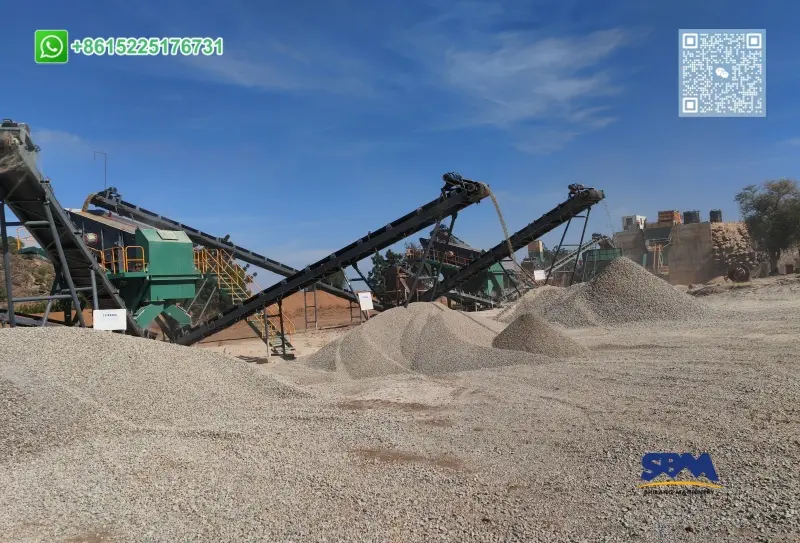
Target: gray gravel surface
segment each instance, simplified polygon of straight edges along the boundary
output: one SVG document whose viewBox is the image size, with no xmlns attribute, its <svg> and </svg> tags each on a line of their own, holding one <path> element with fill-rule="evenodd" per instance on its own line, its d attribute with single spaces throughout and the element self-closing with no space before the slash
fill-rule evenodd
<svg viewBox="0 0 800 543">
<path fill-rule="evenodd" d="M 493 340 L 493 346 L 502 349 L 521 351 L 540 354 L 556 358 L 585 355 L 589 352 L 587 348 L 566 335 L 551 325 L 542 317 L 534 313 L 524 313 L 518 317 Z"/>
<path fill-rule="evenodd" d="M 800 345 L 800 293 L 781 285 L 732 298 L 724 294 L 707 297 L 713 317 L 669 327 L 647 322 L 566 331 L 569 336 L 594 351 L 591 359 L 577 357 L 534 364 L 517 352 L 521 364 L 428 376 L 414 372 L 341 380 L 346 371 L 322 371 L 297 363 L 254 366 L 205 351 L 77 329 L 0 330 L 0 539 L 6 541 L 499 541 L 794 542 L 800 538 L 800 373 L 796 354 Z M 724 488 L 707 493 L 648 493 L 638 488 L 642 454 L 649 451 L 710 452 Z M 420 337 L 416 322 L 394 334 Z M 739 311 L 735 317 L 717 311 L 731 306 Z M 473 344 L 486 349 L 488 333 Z M 443 317 L 439 331 L 453 328 Z"/>
</svg>

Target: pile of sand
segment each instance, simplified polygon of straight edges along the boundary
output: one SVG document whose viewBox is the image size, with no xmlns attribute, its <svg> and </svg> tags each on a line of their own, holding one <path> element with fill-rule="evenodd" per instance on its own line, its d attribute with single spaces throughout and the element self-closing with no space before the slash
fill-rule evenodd
<svg viewBox="0 0 800 543">
<path fill-rule="evenodd" d="M 676 290 L 670 285 L 627 258 L 617 258 L 601 274 L 589 282 L 577 284 L 565 289 L 543 290 L 539 293 L 529 293 L 513 307 L 513 311 L 503 316 L 506 321 L 512 320 L 525 313 L 533 312 L 543 316 L 548 320 L 570 328 L 670 320 L 679 321 L 708 315 L 708 307 L 692 297 Z"/>
<path fill-rule="evenodd" d="M 356 379 L 402 373 L 438 374 L 492 367 L 552 362 L 550 358 L 525 352 L 496 349 L 491 346 L 501 326 L 493 326 L 462 312 L 454 311 L 435 303 L 413 303 L 407 308 L 397 307 L 382 313 L 301 361 L 314 368 L 339 372 Z"/>
<path fill-rule="evenodd" d="M 540 354 L 557 358 L 562 358 L 583 355 L 589 352 L 586 348 L 564 334 L 535 313 L 529 312 L 519 316 L 493 340 L 493 346 L 498 348 Z"/>
</svg>

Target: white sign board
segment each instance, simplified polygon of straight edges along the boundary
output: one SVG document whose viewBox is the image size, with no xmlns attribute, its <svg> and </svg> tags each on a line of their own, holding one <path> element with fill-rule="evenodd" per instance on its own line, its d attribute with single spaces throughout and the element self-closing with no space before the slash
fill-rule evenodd
<svg viewBox="0 0 800 543">
<path fill-rule="evenodd" d="M 126 309 L 107 309 L 105 310 L 93 310 L 93 328 L 97 330 L 120 330 L 125 331 L 127 328 Z"/>
<path fill-rule="evenodd" d="M 546 271 L 544 270 L 533 270 L 534 278 L 537 281 L 544 281 L 546 278 Z"/>
<path fill-rule="evenodd" d="M 357 292 L 361 311 L 366 311 L 373 310 L 374 308 L 372 294 L 371 292 Z"/>
</svg>

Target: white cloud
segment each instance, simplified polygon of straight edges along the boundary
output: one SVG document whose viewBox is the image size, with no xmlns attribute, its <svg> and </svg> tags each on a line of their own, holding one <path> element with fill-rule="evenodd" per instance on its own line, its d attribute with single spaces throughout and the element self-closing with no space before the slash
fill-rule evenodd
<svg viewBox="0 0 800 543">
<path fill-rule="evenodd" d="M 360 77 L 357 70 L 353 72 L 331 70 L 331 63 L 324 58 L 316 57 L 316 63 L 303 60 L 299 52 L 286 53 L 271 55 L 256 61 L 241 52 L 226 52 L 224 56 L 204 57 L 183 57 L 198 78 L 223 84 L 270 91 L 323 91 L 335 94 L 358 95 L 367 95 L 372 92 L 368 83 Z"/>
<path fill-rule="evenodd" d="M 445 106 L 425 118 L 421 131 L 445 126 L 447 130 L 489 125 L 505 130 L 518 140 L 516 147 L 527 152 L 552 152 L 587 133 L 601 129 L 616 120 L 607 110 L 609 98 L 622 90 L 609 65 L 613 55 L 631 43 L 636 31 L 613 28 L 589 33 L 574 20 L 580 5 L 567 0 L 556 9 L 544 3 L 496 0 L 453 3 L 438 0 L 413 1 L 408 13 L 366 7 L 347 19 L 347 25 L 334 31 L 326 26 L 310 27 L 303 12 L 289 10 L 284 20 L 265 36 L 265 27 L 254 23 L 264 14 L 243 6 L 230 21 L 236 40 L 227 40 L 224 57 L 182 57 L 183 69 L 162 66 L 173 75 L 259 90 L 291 93 L 312 91 L 369 98 L 371 103 L 423 110 L 439 98 Z M 162 13 L 138 13 L 156 26 L 165 24 Z M 227 21 L 227 12 L 214 9 L 205 14 Z M 380 33 L 375 31 L 375 19 L 382 20 Z M 550 131 L 547 140 L 537 133 Z M 170 33 L 180 34 L 179 29 L 170 27 Z M 509 28 L 527 30 L 509 32 Z"/>
<path fill-rule="evenodd" d="M 800 137 L 796 137 L 785 140 L 782 144 L 795 147 L 800 147 Z"/>
<path fill-rule="evenodd" d="M 581 109 L 582 100 L 609 96 L 618 90 L 612 83 L 608 72 L 597 65 L 625 43 L 624 34 L 618 30 L 610 30 L 579 37 L 549 38 L 533 42 L 524 34 L 507 34 L 498 36 L 490 48 L 464 50 L 452 49 L 447 52 L 448 82 L 480 102 L 475 123 L 502 126 L 521 121 L 543 119 L 559 119 L 581 121 L 597 121 L 593 115 L 598 109 Z"/>
<path fill-rule="evenodd" d="M 44 150 L 50 150 L 55 152 L 74 151 L 84 151 L 92 149 L 92 144 L 82 137 L 76 134 L 63 131 L 46 129 L 32 130 L 32 140 Z"/>
</svg>

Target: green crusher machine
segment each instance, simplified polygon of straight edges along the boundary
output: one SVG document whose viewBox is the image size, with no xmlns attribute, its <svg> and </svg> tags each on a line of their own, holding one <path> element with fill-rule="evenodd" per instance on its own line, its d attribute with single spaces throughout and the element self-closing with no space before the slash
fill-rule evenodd
<svg viewBox="0 0 800 543">
<path fill-rule="evenodd" d="M 191 316 L 177 304 L 195 298 L 197 282 L 201 275 L 195 264 L 193 243 L 184 232 L 152 229 L 136 229 L 135 234 L 135 245 L 108 249 L 103 253 L 115 255 L 105 262 L 108 277 L 119 290 L 127 308 L 133 312 L 134 318 L 141 327 L 146 328 L 162 313 L 183 326 L 191 324 Z"/>
</svg>

